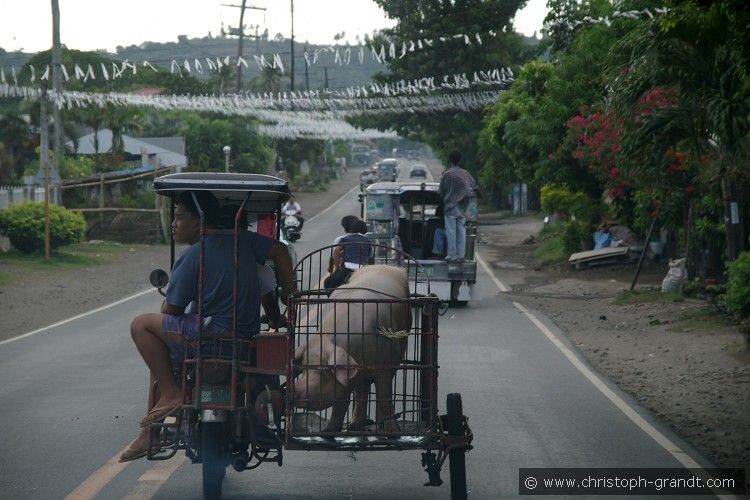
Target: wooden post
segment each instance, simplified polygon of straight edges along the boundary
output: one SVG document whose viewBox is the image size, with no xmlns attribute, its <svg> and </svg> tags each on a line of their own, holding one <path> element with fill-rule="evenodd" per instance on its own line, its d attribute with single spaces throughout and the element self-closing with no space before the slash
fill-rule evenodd
<svg viewBox="0 0 750 500">
<path fill-rule="evenodd" d="M 642 266 L 643 261 L 648 247 L 655 224 L 655 223 L 659 216 L 662 204 L 659 206 L 649 228 L 637 266 L 636 272 L 634 276 L 630 287 L 630 291 L 633 290 L 639 276 Z"/>
</svg>

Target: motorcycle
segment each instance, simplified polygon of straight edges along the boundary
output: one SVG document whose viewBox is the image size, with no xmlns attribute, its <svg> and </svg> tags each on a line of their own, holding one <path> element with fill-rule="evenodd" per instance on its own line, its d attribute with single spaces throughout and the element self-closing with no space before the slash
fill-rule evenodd
<svg viewBox="0 0 750 500">
<path fill-rule="evenodd" d="M 301 234 L 301 222 L 297 214 L 291 213 L 287 213 L 284 217 L 282 227 L 285 239 L 290 242 L 295 242 L 300 238 Z"/>
</svg>

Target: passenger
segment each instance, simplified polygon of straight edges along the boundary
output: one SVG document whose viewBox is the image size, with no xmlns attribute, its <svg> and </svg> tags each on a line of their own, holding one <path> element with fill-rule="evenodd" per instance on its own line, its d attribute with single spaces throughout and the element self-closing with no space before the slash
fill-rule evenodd
<svg viewBox="0 0 750 500">
<path fill-rule="evenodd" d="M 175 262 L 165 300 L 159 313 L 148 313 L 136 317 L 131 324 L 131 336 L 158 385 L 160 399 L 141 421 L 141 432 L 120 457 L 122 463 L 147 455 L 150 423 L 161 421 L 182 406 L 181 388 L 175 383 L 172 367 L 192 351 L 199 329 L 199 317 L 195 314 L 184 314 L 185 308 L 192 301 L 197 302 L 200 255 L 200 215 L 190 193 L 185 191 L 178 199 L 172 223 L 172 232 L 175 242 L 191 244 Z M 246 306 L 238 309 L 238 336 L 250 338 L 258 332 L 260 325 L 260 292 L 257 265 L 265 263 L 267 256 L 274 261 L 286 296 L 295 290 L 291 261 L 285 246 L 281 243 L 243 230 L 240 234 L 240 249 L 238 303 Z M 217 337 L 231 332 L 233 315 L 234 277 L 234 237 L 227 234 L 212 234 L 204 237 L 203 316 L 211 321 L 203 326 L 203 337 Z M 206 227 L 216 227 L 220 217 L 218 203 L 210 193 L 200 190 L 195 195 L 203 212 Z"/>
<path fill-rule="evenodd" d="M 374 247 L 371 240 L 366 236 L 367 230 L 367 224 L 363 221 L 358 219 L 351 223 L 351 233 L 346 234 L 339 240 L 339 244 L 334 251 L 333 258 L 335 269 L 331 275 L 323 281 L 325 288 L 335 288 L 345 283 L 353 271 L 372 262 Z"/>
<path fill-rule="evenodd" d="M 463 262 L 465 255 L 466 232 L 465 225 L 465 214 L 470 196 L 479 188 L 474 178 L 465 170 L 459 166 L 461 155 L 459 151 L 452 151 L 449 156 L 450 166 L 442 176 L 438 190 L 443 199 L 445 227 L 447 243 L 447 254 L 445 260 L 449 262 Z"/>
<path fill-rule="evenodd" d="M 332 245 L 338 245 L 338 244 L 342 238 L 352 233 L 351 228 L 351 224 L 355 221 L 360 219 L 356 216 L 352 215 L 345 215 L 341 220 L 341 225 L 345 233 L 335 238 Z M 331 274 L 335 269 L 333 255 L 329 258 L 328 273 Z"/>
</svg>

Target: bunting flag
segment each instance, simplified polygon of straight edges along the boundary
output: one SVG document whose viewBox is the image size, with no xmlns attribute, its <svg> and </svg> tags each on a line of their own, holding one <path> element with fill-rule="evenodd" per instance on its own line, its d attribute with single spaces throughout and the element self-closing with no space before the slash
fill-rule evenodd
<svg viewBox="0 0 750 500">
<path fill-rule="evenodd" d="M 352 126 L 344 120 L 353 116 L 392 113 L 433 113 L 443 111 L 469 111 L 481 108 L 495 102 L 501 94 L 501 90 L 479 92 L 359 98 L 321 97 L 312 92 L 257 96 L 227 95 L 215 96 L 147 96 L 119 93 L 97 93 L 74 91 L 48 92 L 47 96 L 56 107 L 70 109 L 75 108 L 102 107 L 108 105 L 146 107 L 154 109 L 208 112 L 256 118 L 261 123 L 256 126 L 258 133 L 278 138 L 355 139 L 386 137 L 395 137 L 395 132 L 360 129 Z M 11 85 L 3 82 L 0 86 L 0 97 L 9 97 L 37 100 L 42 99 L 42 90 L 34 87 Z"/>
<path fill-rule="evenodd" d="M 459 41 L 466 45 L 483 45 L 485 38 L 497 37 L 511 29 L 507 25 L 497 30 L 490 30 L 484 33 L 462 33 L 438 36 L 433 38 L 420 37 L 415 40 L 397 40 L 382 36 L 383 42 L 378 44 L 374 42 L 349 46 L 330 46 L 314 49 L 311 53 L 306 50 L 301 54 L 308 67 L 318 64 L 335 65 L 339 66 L 350 65 L 354 61 L 363 64 L 368 54 L 372 61 L 383 64 L 389 60 L 405 58 L 409 53 L 430 49 L 437 43 L 445 43 Z M 249 60 L 254 61 L 259 70 L 267 68 L 278 69 L 283 76 L 285 70 L 280 53 L 271 54 L 254 54 L 246 59 L 238 56 L 196 57 L 189 57 L 180 61 L 172 59 L 169 65 L 169 72 L 181 76 L 194 73 L 199 74 L 219 70 L 224 66 L 233 65 L 247 69 Z M 549 33 L 559 27 L 573 29 L 585 24 L 605 24 L 609 27 L 614 20 L 622 18 L 633 19 L 646 18 L 650 19 L 670 12 L 668 7 L 656 7 L 651 10 L 647 8 L 641 10 L 617 11 L 608 16 L 594 18 L 587 16 L 572 23 L 565 21 L 553 22 L 544 26 Z M 157 72 L 161 70 L 146 60 L 139 63 L 126 60 L 119 63 L 113 62 L 111 72 L 101 63 L 98 77 L 104 80 L 115 79 L 123 75 L 126 70 L 136 75 L 139 66 Z M 49 66 L 42 69 L 26 65 L 18 72 L 14 65 L 9 68 L 0 67 L 0 83 L 8 83 L 5 74 L 9 73 L 14 85 L 18 85 L 18 79 L 26 72 L 31 82 L 38 80 L 44 81 L 49 79 Z M 74 77 L 83 83 L 98 78 L 95 69 L 89 64 L 85 69 L 74 63 Z M 68 81 L 70 76 L 66 67 L 62 65 L 63 78 Z M 331 58 L 324 61 L 323 54 Z"/>
</svg>

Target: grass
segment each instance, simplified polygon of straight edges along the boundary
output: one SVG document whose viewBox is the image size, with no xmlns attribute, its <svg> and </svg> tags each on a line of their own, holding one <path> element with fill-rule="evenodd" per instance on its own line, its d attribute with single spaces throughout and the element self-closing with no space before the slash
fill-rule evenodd
<svg viewBox="0 0 750 500">
<path fill-rule="evenodd" d="M 79 268 L 106 263 L 112 261 L 116 255 L 128 251 L 132 248 L 140 246 L 107 241 L 95 241 L 74 244 L 61 247 L 52 251 L 49 261 L 45 259 L 43 252 L 39 252 L 28 254 L 22 254 L 16 251 L 0 253 L 0 262 L 8 272 L 0 273 L 0 285 L 10 285 L 27 273 L 34 272 L 52 272 Z"/>
<path fill-rule="evenodd" d="M 631 291 L 625 291 L 619 294 L 614 301 L 614 305 L 624 305 L 648 303 L 657 303 L 684 302 L 685 298 L 679 293 L 663 293 L 657 289 L 636 289 Z"/>
<path fill-rule="evenodd" d="M 545 240 L 533 251 L 533 255 L 540 260 L 542 264 L 549 264 L 564 261 L 570 256 L 565 249 L 564 243 L 561 237 L 554 237 Z"/>
<path fill-rule="evenodd" d="M 680 333 L 682 332 L 701 331 L 709 331 L 717 327 L 732 326 L 737 324 L 729 315 L 709 311 L 705 309 L 700 310 L 688 312 L 682 315 L 674 324 L 669 327 L 669 331 Z"/>
</svg>

